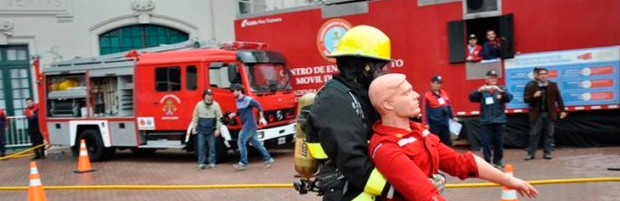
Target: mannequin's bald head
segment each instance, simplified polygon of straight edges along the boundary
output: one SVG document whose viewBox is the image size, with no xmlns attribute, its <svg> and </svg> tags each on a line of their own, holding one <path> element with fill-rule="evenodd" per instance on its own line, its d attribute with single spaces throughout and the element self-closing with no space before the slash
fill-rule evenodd
<svg viewBox="0 0 620 201">
<path fill-rule="evenodd" d="M 407 82 L 405 74 L 392 73 L 381 76 L 375 79 L 371 84 L 369 88 L 369 97 L 373 106 L 380 115 L 384 118 L 387 116 L 406 119 L 410 117 L 416 117 L 420 113 L 418 97 L 419 99 L 419 94 L 414 91 L 411 84 Z"/>
<path fill-rule="evenodd" d="M 393 73 L 391 74 L 387 74 L 379 77 L 372 82 L 369 88 L 369 96 L 372 104 L 375 109 L 381 114 L 385 114 L 386 109 L 384 104 L 389 101 L 390 98 L 396 94 L 401 84 L 406 83 L 406 76 L 403 74 Z"/>
</svg>

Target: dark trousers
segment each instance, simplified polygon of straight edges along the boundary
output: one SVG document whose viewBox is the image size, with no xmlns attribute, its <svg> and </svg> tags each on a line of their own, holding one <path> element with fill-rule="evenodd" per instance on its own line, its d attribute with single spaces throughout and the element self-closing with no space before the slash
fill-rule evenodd
<svg viewBox="0 0 620 201">
<path fill-rule="evenodd" d="M 33 131 L 30 131 L 29 134 L 32 144 L 33 147 L 43 144 L 43 137 L 41 133 L 37 130 Z M 42 146 L 39 148 L 34 150 L 35 156 L 39 156 L 40 157 L 44 156 L 44 152 L 45 148 L 46 147 Z"/>
<path fill-rule="evenodd" d="M 529 135 L 528 151 L 528 155 L 536 156 L 535 155 L 541 135 L 543 132 L 543 130 L 546 131 L 544 137 L 545 138 L 544 143 L 544 154 L 551 153 L 552 149 L 552 145 L 554 141 L 554 121 L 551 120 L 549 113 L 545 112 L 541 112 L 535 121 L 531 123 L 531 128 Z"/>
<path fill-rule="evenodd" d="M 216 152 L 215 137 L 213 132 L 212 132 L 208 134 L 204 133 L 199 133 L 197 134 L 198 152 L 198 160 L 199 164 L 207 164 L 207 150 L 206 146 L 208 142 L 208 163 L 212 165 L 216 164 Z"/>
<path fill-rule="evenodd" d="M 207 156 L 206 158 L 207 149 L 205 145 L 208 143 L 208 149 L 209 153 L 208 162 L 211 165 L 215 165 L 216 161 L 216 156 L 215 137 L 214 132 L 216 129 L 216 118 L 200 118 L 197 127 L 198 135 L 197 133 L 198 153 L 198 160 L 199 164 L 207 164 Z"/>
<path fill-rule="evenodd" d="M 501 123 L 495 123 L 491 124 L 481 124 L 481 146 L 484 158 L 487 162 L 499 165 L 502 164 L 503 154 L 504 149 L 503 146 L 503 137 L 505 128 L 505 124 Z M 491 153 L 491 144 L 493 147 L 493 153 Z"/>
<path fill-rule="evenodd" d="M 452 146 L 452 142 L 450 138 L 450 134 L 449 127 L 450 126 L 446 125 L 430 124 L 430 132 L 439 136 L 441 142 L 448 146 Z"/>
<path fill-rule="evenodd" d="M 1 127 L 0 128 L 0 153 L 1 155 L 5 155 L 6 151 L 6 134 L 5 130 Z"/>
</svg>

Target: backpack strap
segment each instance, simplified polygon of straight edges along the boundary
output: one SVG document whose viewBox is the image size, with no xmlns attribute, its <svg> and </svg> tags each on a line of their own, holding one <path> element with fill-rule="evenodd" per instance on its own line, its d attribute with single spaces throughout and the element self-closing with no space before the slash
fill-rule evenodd
<svg viewBox="0 0 620 201">
<path fill-rule="evenodd" d="M 341 82 L 337 80 L 333 79 L 332 79 L 327 82 L 323 88 L 330 87 L 330 88 L 334 88 L 341 92 L 349 94 L 349 95 L 352 100 L 351 106 L 352 106 L 355 111 L 360 117 L 361 119 L 365 119 L 365 117 L 360 103 L 358 100 L 349 88 Z"/>
</svg>

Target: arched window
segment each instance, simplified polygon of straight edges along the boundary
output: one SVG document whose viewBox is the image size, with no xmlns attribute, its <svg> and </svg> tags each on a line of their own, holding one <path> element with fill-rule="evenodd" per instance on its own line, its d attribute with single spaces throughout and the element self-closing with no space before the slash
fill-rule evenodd
<svg viewBox="0 0 620 201">
<path fill-rule="evenodd" d="M 188 40 L 188 34 L 179 30 L 167 27 L 155 25 L 132 25 L 111 30 L 100 35 L 99 37 L 100 55 L 121 52 L 130 50 L 157 46 L 161 44 L 169 44 L 181 42 Z"/>
</svg>

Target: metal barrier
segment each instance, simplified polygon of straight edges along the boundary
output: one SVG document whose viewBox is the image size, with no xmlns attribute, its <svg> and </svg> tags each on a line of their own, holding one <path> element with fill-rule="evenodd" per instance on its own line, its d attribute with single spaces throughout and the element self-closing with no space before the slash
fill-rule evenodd
<svg viewBox="0 0 620 201">
<path fill-rule="evenodd" d="M 30 138 L 28 134 L 28 125 L 27 120 L 25 116 L 8 116 L 9 122 L 9 127 L 8 132 L 5 133 L 6 137 L 6 148 L 11 149 L 27 147 L 32 145 Z"/>
</svg>

